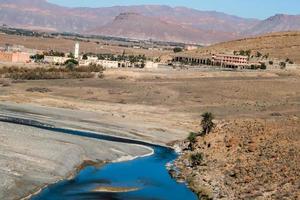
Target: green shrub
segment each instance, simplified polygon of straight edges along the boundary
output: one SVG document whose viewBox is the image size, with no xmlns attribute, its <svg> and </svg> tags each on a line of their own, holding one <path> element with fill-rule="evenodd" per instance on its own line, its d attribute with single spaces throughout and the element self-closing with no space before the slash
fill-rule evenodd
<svg viewBox="0 0 300 200">
<path fill-rule="evenodd" d="M 173 50 L 174 53 L 182 52 L 183 50 L 183 49 L 179 47 L 175 47 Z"/>
<path fill-rule="evenodd" d="M 69 59 L 65 61 L 64 65 L 66 65 L 70 63 L 75 64 L 73 65 L 78 65 L 78 61 L 74 59 Z"/>
<path fill-rule="evenodd" d="M 203 160 L 203 154 L 201 153 L 194 153 L 190 155 L 190 159 L 192 167 L 198 166 L 202 164 Z"/>
<path fill-rule="evenodd" d="M 267 68 L 266 64 L 265 63 L 261 63 L 261 65 L 260 69 L 266 70 Z"/>
<path fill-rule="evenodd" d="M 261 53 L 258 51 L 257 50 L 256 57 L 258 57 L 258 58 L 262 56 L 262 53 Z"/>
<path fill-rule="evenodd" d="M 196 142 L 196 137 L 197 139 L 198 134 L 194 132 L 191 132 L 188 137 L 189 138 L 187 138 L 189 142 L 193 144 L 194 143 Z"/>
</svg>

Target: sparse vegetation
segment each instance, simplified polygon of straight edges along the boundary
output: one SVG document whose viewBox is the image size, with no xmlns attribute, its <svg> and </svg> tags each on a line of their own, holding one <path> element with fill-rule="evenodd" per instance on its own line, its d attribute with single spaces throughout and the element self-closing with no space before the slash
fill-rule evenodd
<svg viewBox="0 0 300 200">
<path fill-rule="evenodd" d="M 245 50 L 233 51 L 233 54 L 236 55 L 246 56 L 250 57 L 251 56 L 251 52 L 253 52 L 249 49 L 247 50 Z"/>
<path fill-rule="evenodd" d="M 201 153 L 194 153 L 190 155 L 190 159 L 192 167 L 195 167 L 201 165 L 203 161 L 203 154 Z"/>
<path fill-rule="evenodd" d="M 44 68 L 46 67 L 40 68 L 41 67 L 35 68 L 13 67 L 4 67 L 0 69 L 0 75 L 4 76 L 5 78 L 9 78 L 17 80 L 30 80 L 51 79 L 57 79 L 78 78 L 90 78 L 94 77 L 95 73 L 101 73 L 97 75 L 99 76 L 97 77 L 102 77 L 103 67 L 101 66 L 97 66 L 91 65 L 93 66 L 83 67 L 76 67 L 72 69 L 67 67 L 52 67 Z"/>
<path fill-rule="evenodd" d="M 65 57 L 65 53 L 51 50 L 48 52 L 44 52 L 44 55 L 47 56 L 52 56 Z"/>
<path fill-rule="evenodd" d="M 256 57 L 258 58 L 262 57 L 262 52 L 261 54 L 258 50 L 256 53 Z"/>
<path fill-rule="evenodd" d="M 266 64 L 265 63 L 261 63 L 261 67 L 260 68 L 264 70 L 268 69 L 267 68 Z"/>
<path fill-rule="evenodd" d="M 193 132 L 191 132 L 188 137 L 189 138 L 187 138 L 190 143 L 195 143 L 196 141 L 196 137 L 199 135 L 197 133 Z"/>
<path fill-rule="evenodd" d="M 179 47 L 175 47 L 173 50 L 174 53 L 182 52 L 183 50 L 183 49 Z"/>
<path fill-rule="evenodd" d="M 42 54 L 36 54 L 32 56 L 29 57 L 36 62 L 39 62 L 43 60 L 44 59 L 44 55 Z"/>
<path fill-rule="evenodd" d="M 286 62 L 280 62 L 279 65 L 281 69 L 285 69 L 286 67 Z"/>
<path fill-rule="evenodd" d="M 202 117 L 201 125 L 202 127 L 202 134 L 204 134 L 205 135 L 210 133 L 215 125 L 213 122 L 214 117 L 212 113 L 208 112 L 206 112 L 201 115 Z"/>
<path fill-rule="evenodd" d="M 75 58 L 73 53 L 71 52 L 68 54 L 68 58 L 74 59 Z"/>
<path fill-rule="evenodd" d="M 263 57 L 264 59 L 268 59 L 269 57 L 269 53 L 265 54 Z"/>
</svg>

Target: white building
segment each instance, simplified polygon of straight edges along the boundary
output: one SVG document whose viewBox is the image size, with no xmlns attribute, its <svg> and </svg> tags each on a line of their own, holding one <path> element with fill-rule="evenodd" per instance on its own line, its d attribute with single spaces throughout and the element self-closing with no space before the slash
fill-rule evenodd
<svg viewBox="0 0 300 200">
<path fill-rule="evenodd" d="M 157 69 L 158 67 L 158 63 L 155 63 L 151 61 L 147 61 L 145 64 L 145 68 L 148 69 Z"/>
<path fill-rule="evenodd" d="M 44 62 L 54 64 L 63 64 L 69 59 L 71 58 L 66 57 L 50 56 L 45 56 L 44 58 Z"/>
<path fill-rule="evenodd" d="M 119 62 L 117 61 L 103 60 L 99 60 L 95 63 L 102 66 L 105 68 L 118 68 L 119 66 Z"/>
<path fill-rule="evenodd" d="M 96 57 L 88 57 L 88 59 L 86 60 L 80 60 L 79 65 L 82 66 L 88 66 L 92 64 L 94 64 L 102 66 L 105 68 L 117 68 L 119 67 L 119 63 L 118 61 L 102 60 L 98 60 L 98 58 Z"/>
</svg>

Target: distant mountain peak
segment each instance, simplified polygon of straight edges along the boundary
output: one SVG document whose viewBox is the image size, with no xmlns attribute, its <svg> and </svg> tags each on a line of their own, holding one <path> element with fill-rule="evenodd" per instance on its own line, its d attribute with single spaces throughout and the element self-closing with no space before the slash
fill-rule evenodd
<svg viewBox="0 0 300 200">
<path fill-rule="evenodd" d="M 245 32 L 245 35 L 259 35 L 274 32 L 291 31 L 295 31 L 300 30 L 300 15 L 293 15 L 281 14 L 277 14 L 275 15 L 270 17 L 265 20 L 262 21 L 255 26 L 251 28 Z"/>
</svg>

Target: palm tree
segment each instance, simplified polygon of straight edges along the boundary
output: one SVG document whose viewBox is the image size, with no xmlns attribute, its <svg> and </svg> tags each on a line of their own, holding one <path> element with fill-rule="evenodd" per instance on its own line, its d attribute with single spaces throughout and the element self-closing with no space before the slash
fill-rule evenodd
<svg viewBox="0 0 300 200">
<path fill-rule="evenodd" d="M 194 145 L 196 142 L 196 138 L 197 140 L 198 133 L 191 132 L 188 137 L 189 138 L 187 138 L 189 142 L 189 147 L 188 145 L 189 150 L 193 150 L 194 149 Z"/>
<path fill-rule="evenodd" d="M 203 131 L 202 133 L 205 134 L 209 134 L 213 128 L 215 124 L 213 122 L 214 117 L 212 113 L 208 112 L 206 112 L 201 115 L 203 119 L 202 118 L 201 124 Z"/>
</svg>

